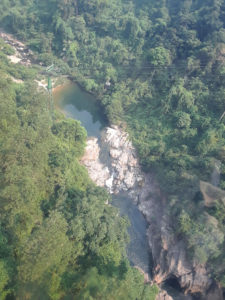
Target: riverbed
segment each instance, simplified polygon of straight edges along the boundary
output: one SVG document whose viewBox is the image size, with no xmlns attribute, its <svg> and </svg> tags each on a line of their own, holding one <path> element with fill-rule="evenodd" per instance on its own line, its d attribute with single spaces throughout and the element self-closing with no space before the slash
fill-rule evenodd
<svg viewBox="0 0 225 300">
<path fill-rule="evenodd" d="M 107 121 L 103 114 L 103 112 L 97 100 L 94 96 L 89 94 L 81 89 L 77 84 L 70 83 L 55 90 L 54 95 L 54 100 L 56 108 L 62 112 L 68 118 L 79 120 L 86 130 L 89 137 L 98 137 L 100 148 L 101 146 L 101 135 L 103 130 L 107 125 Z M 128 217 L 130 224 L 128 231 L 130 238 L 130 242 L 127 247 L 127 255 L 131 265 L 139 267 L 146 273 L 150 274 L 150 251 L 146 236 L 147 223 L 144 217 L 133 202 L 127 192 L 124 192 L 116 195 L 112 195 L 112 199 L 111 204 L 119 209 L 121 215 Z"/>
</svg>

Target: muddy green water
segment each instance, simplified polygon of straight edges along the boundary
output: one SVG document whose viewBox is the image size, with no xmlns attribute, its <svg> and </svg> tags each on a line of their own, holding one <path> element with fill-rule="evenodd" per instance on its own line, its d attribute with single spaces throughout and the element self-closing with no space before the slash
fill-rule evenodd
<svg viewBox="0 0 225 300">
<path fill-rule="evenodd" d="M 101 131 L 107 124 L 106 118 L 105 118 L 101 108 L 97 100 L 91 94 L 87 93 L 80 88 L 77 84 L 69 83 L 62 87 L 57 88 L 54 94 L 54 100 L 56 105 L 58 109 L 64 113 L 66 117 L 75 119 L 80 121 L 83 126 L 87 130 L 88 136 L 94 136 L 99 138 Z"/>
</svg>

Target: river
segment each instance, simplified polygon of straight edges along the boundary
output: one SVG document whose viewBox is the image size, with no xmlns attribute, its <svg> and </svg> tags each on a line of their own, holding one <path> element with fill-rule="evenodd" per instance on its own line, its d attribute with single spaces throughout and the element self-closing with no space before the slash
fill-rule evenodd
<svg viewBox="0 0 225 300">
<path fill-rule="evenodd" d="M 107 121 L 97 100 L 91 95 L 82 90 L 77 84 L 71 83 L 57 89 L 54 93 L 54 101 L 57 109 L 64 113 L 66 117 L 75 119 L 80 121 L 85 128 L 89 137 L 97 137 L 100 142 L 101 133 L 105 126 L 107 126 Z M 140 267 L 145 273 L 150 273 L 150 255 L 149 246 L 146 237 L 146 233 L 147 223 L 139 210 L 126 193 L 118 195 L 112 195 L 112 205 L 118 207 L 121 215 L 124 215 L 128 217 L 130 224 L 128 231 L 130 238 L 130 242 L 127 247 L 127 255 L 131 265 Z"/>
</svg>

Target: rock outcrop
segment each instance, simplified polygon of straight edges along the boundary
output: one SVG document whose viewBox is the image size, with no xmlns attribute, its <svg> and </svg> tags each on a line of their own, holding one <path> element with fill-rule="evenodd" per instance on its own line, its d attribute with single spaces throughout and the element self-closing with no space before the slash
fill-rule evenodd
<svg viewBox="0 0 225 300">
<path fill-rule="evenodd" d="M 160 285 L 164 282 L 173 280 L 179 288 L 183 291 L 187 298 L 179 297 L 174 297 L 174 299 L 192 299 L 190 295 L 195 295 L 199 300 L 214 299 L 223 300 L 223 296 L 221 290 L 211 278 L 209 273 L 204 265 L 191 262 L 187 257 L 185 244 L 175 236 L 171 225 L 173 221 L 169 217 L 166 210 L 166 198 L 162 195 L 158 185 L 153 176 L 149 175 L 145 175 L 145 182 L 143 187 L 139 196 L 139 210 L 144 214 L 149 226 L 147 230 L 148 239 L 152 253 L 154 263 L 153 278 L 154 282 Z M 213 298 L 210 298 L 210 294 L 213 294 Z"/>
<path fill-rule="evenodd" d="M 88 171 L 90 177 L 98 186 L 105 187 L 110 191 L 111 191 L 110 185 L 109 180 L 110 182 L 110 173 L 108 167 L 103 165 L 100 161 L 99 158 L 100 149 L 97 138 L 91 138 L 87 140 L 87 144 L 85 150 L 84 156 L 82 157 L 81 161 L 86 167 Z"/>
<path fill-rule="evenodd" d="M 160 291 L 155 300 L 173 300 L 173 298 L 171 296 L 170 297 L 166 291 Z"/>
<path fill-rule="evenodd" d="M 116 126 L 111 127 L 107 127 L 103 133 L 101 143 L 101 147 L 104 153 L 109 153 L 107 160 L 110 171 L 112 178 L 112 185 L 111 192 L 115 194 L 124 191 L 135 192 L 141 185 L 144 181 L 144 177 L 141 171 L 138 161 L 137 155 L 135 150 L 132 144 L 128 138 L 128 134 L 120 129 Z"/>
<path fill-rule="evenodd" d="M 17 64 L 15 63 L 19 63 L 26 66 L 30 66 L 33 59 L 33 52 L 24 44 L 16 39 L 11 35 L 0 30 L 0 38 L 1 38 L 9 45 L 13 48 L 15 52 L 13 55 L 9 55 L 8 57 L 11 62 Z"/>
<path fill-rule="evenodd" d="M 84 155 L 81 161 L 86 167 L 91 178 L 97 185 L 106 187 L 109 192 L 115 194 L 121 192 L 128 191 L 137 201 L 137 196 L 139 193 L 144 180 L 144 176 L 140 168 L 135 150 L 128 138 L 128 134 L 122 131 L 116 126 L 108 127 L 104 130 L 100 141 L 96 138 L 88 138 L 87 144 Z"/>
<path fill-rule="evenodd" d="M 166 198 L 162 195 L 158 185 L 151 174 L 146 174 L 141 171 L 136 152 L 128 138 L 128 134 L 116 126 L 105 128 L 102 137 L 99 148 L 98 140 L 93 138 L 88 140 L 85 154 L 82 160 L 83 164 L 87 167 L 90 177 L 100 186 L 104 186 L 112 193 L 118 193 L 122 191 L 127 191 L 138 206 L 139 210 L 143 213 L 149 225 L 147 232 L 147 237 L 152 253 L 154 264 L 153 277 L 153 281 L 159 285 L 171 279 L 176 281 L 176 283 L 185 294 L 198 294 L 200 299 L 207 299 L 206 293 L 212 286 L 213 282 L 206 269 L 203 265 L 193 264 L 187 259 L 185 246 L 182 240 L 178 240 L 173 233 L 171 222 L 166 210 Z M 163 291 L 159 299 L 173 299 Z M 213 291 L 215 298 L 221 300 L 218 290 L 216 287 Z M 191 299 L 191 296 L 187 296 L 181 299 Z"/>
</svg>

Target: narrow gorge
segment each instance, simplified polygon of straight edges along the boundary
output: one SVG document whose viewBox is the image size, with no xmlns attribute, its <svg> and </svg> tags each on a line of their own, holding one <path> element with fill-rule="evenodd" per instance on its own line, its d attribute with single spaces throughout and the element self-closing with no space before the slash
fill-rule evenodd
<svg viewBox="0 0 225 300">
<path fill-rule="evenodd" d="M 128 216 L 131 224 L 130 234 L 131 242 L 127 250 L 128 257 L 131 263 L 142 271 L 145 275 L 145 282 L 155 282 L 163 289 L 156 300 L 166 299 L 183 300 L 199 299 L 210 300 L 221 300 L 223 296 L 220 290 L 213 282 L 204 266 L 198 264 L 194 265 L 188 260 L 184 242 L 175 238 L 172 226 L 172 221 L 167 212 L 166 196 L 161 193 L 160 188 L 153 175 L 144 173 L 141 169 L 136 151 L 131 142 L 128 135 L 124 129 L 118 126 L 107 127 L 97 103 L 93 97 L 85 93 L 76 85 L 69 85 L 63 88 L 55 95 L 57 106 L 68 117 L 79 119 L 88 132 L 88 138 L 85 153 L 80 162 L 87 168 L 90 177 L 98 186 L 105 187 L 112 196 L 113 199 L 112 204 L 120 208 L 121 213 Z M 142 213 L 146 221 L 143 220 Z M 108 205 L 112 203 L 105 203 Z"/>
<path fill-rule="evenodd" d="M 162 288 L 156 300 L 189 300 L 193 299 L 210 300 L 222 300 L 223 296 L 221 291 L 211 278 L 204 265 L 193 264 L 188 260 L 184 242 L 176 238 L 172 226 L 172 221 L 167 211 L 166 196 L 161 193 L 159 185 L 155 179 L 154 174 L 144 173 L 141 169 L 136 151 L 131 142 L 125 128 L 114 125 L 109 128 L 98 103 L 93 96 L 83 91 L 78 85 L 70 83 L 56 89 L 54 97 L 57 108 L 67 116 L 81 121 L 88 133 L 88 138 L 84 156 L 82 157 L 81 162 L 87 169 L 90 177 L 98 186 L 105 187 L 112 196 L 112 202 L 106 204 L 118 207 L 122 215 L 127 215 L 130 222 L 129 232 L 131 241 L 127 248 L 127 254 L 131 264 L 137 268 L 144 274 L 146 283 L 155 283 Z M 14 63 L 20 62 L 25 65 L 29 65 L 32 59 L 32 53 L 26 46 L 9 35 L 2 32 L 1 37 L 16 50 L 15 55 L 8 57 Z M 44 87 L 44 83 L 39 82 L 39 86 Z"/>
</svg>

